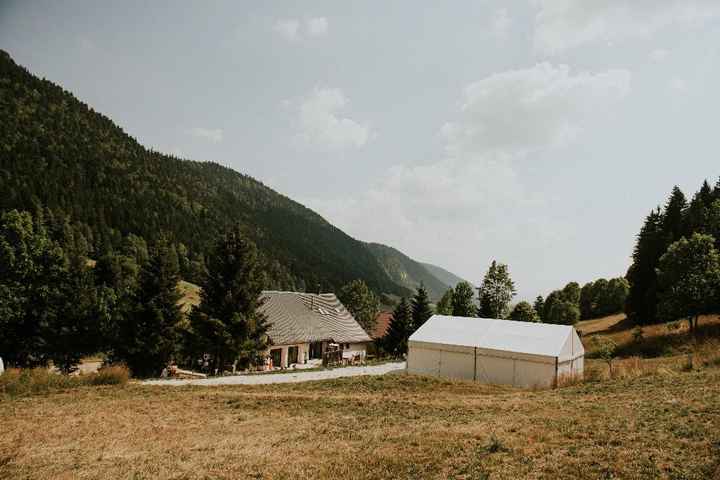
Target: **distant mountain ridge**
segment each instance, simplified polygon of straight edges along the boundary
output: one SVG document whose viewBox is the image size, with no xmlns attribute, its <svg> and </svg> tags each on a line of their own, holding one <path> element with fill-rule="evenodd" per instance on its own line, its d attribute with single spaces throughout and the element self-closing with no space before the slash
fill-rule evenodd
<svg viewBox="0 0 720 480">
<path fill-rule="evenodd" d="M 68 220 L 88 244 L 91 254 L 121 249 L 125 236 L 133 234 L 151 241 L 164 234 L 183 248 L 191 259 L 202 259 L 220 232 L 237 223 L 258 246 L 264 262 L 270 288 L 296 290 L 337 290 L 347 282 L 361 278 L 377 293 L 409 295 L 416 281 L 421 281 L 436 293 L 443 285 L 419 264 L 396 250 L 370 247 L 346 234 L 313 211 L 248 176 L 215 163 L 183 160 L 145 148 L 104 115 L 98 113 L 52 82 L 38 78 L 14 62 L 8 53 L 0 51 L 0 211 L 18 209 L 35 211 L 45 208 L 49 217 Z M 408 272 L 409 279 L 401 271 Z"/>
<path fill-rule="evenodd" d="M 374 243 L 367 243 L 366 245 L 375 256 L 385 271 L 395 283 L 411 290 L 415 290 L 422 283 L 428 291 L 431 300 L 438 301 L 450 286 L 441 280 L 435 275 L 423 264 L 412 259 L 396 249 L 382 244 Z"/>
<path fill-rule="evenodd" d="M 420 262 L 432 275 L 445 284 L 449 286 L 454 288 L 458 283 L 466 281 L 462 278 L 443 268 L 429 263 Z"/>
</svg>

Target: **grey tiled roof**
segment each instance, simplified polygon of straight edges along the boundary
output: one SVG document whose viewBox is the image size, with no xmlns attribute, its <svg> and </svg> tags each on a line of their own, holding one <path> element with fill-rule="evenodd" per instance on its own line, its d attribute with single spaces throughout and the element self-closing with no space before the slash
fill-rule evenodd
<svg viewBox="0 0 720 480">
<path fill-rule="evenodd" d="M 269 326 L 268 334 L 274 345 L 280 345 L 330 340 L 340 343 L 368 342 L 372 340 L 333 293 L 321 294 L 315 294 L 295 292 L 264 291 L 261 296 L 264 300 L 264 304 L 259 309 L 266 315 Z"/>
</svg>

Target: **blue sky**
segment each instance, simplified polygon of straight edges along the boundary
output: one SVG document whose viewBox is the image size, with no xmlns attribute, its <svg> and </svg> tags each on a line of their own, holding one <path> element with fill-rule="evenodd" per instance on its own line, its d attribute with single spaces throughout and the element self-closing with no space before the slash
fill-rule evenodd
<svg viewBox="0 0 720 480">
<path fill-rule="evenodd" d="M 587 2 L 532 0 L 509 2 L 131 2 L 3 2 L 0 6 L 0 46 L 34 73 L 55 81 L 116 122 L 146 146 L 192 159 L 216 161 L 252 176 L 314 209 L 356 238 L 389 244 L 418 259 L 440 265 L 478 283 L 492 258 L 508 263 L 521 297 L 530 298 L 567 283 L 624 274 L 642 218 L 678 184 L 690 195 L 706 177 L 714 183 L 718 175 L 716 119 L 719 103 L 720 2 L 705 0 L 595 0 Z"/>
</svg>

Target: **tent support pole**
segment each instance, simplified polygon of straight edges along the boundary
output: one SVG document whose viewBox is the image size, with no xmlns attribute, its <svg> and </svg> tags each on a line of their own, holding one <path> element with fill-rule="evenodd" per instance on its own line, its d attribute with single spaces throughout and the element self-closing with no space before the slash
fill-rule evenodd
<svg viewBox="0 0 720 480">
<path fill-rule="evenodd" d="M 473 381 L 477 381 L 477 347 L 474 347 L 474 370 Z"/>
</svg>

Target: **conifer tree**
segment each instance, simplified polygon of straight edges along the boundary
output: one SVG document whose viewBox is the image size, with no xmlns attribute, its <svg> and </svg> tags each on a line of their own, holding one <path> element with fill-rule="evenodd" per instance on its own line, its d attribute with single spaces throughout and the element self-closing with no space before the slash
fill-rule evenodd
<svg viewBox="0 0 720 480">
<path fill-rule="evenodd" d="M 162 369 L 176 355 L 179 341 L 179 324 L 182 316 L 178 302 L 181 296 L 177 290 L 179 275 L 176 258 L 172 256 L 169 242 L 165 239 L 161 239 L 152 247 L 149 259 L 140 271 L 137 289 L 134 296 L 134 303 L 129 315 L 124 315 L 118 328 L 117 336 L 112 343 L 112 359 L 126 362 L 133 375 L 142 377 L 159 375 Z"/>
<path fill-rule="evenodd" d="M 402 297 L 399 304 L 394 308 L 391 321 L 385 336 L 383 338 L 382 342 L 386 351 L 390 354 L 397 357 L 401 356 L 407 353 L 408 342 L 408 338 L 411 333 L 412 321 L 412 311 L 410 305 L 404 297 Z"/>
<path fill-rule="evenodd" d="M 681 238 L 685 232 L 685 221 L 684 216 L 687 206 L 687 200 L 684 194 L 678 186 L 674 186 L 672 191 L 663 211 L 661 222 L 661 226 L 665 243 L 665 248 L 675 241 Z"/>
<path fill-rule="evenodd" d="M 480 316 L 486 318 L 504 318 L 508 311 L 509 304 L 516 293 L 514 283 L 510 277 L 507 265 L 497 263 L 494 259 L 483 280 L 480 290 Z"/>
<path fill-rule="evenodd" d="M 411 333 L 415 331 L 423 325 L 433 314 L 430 304 L 427 291 L 422 283 L 418 288 L 412 300 L 412 320 Z"/>
<path fill-rule="evenodd" d="M 638 236 L 633 255 L 633 263 L 629 269 L 626 277 L 630 285 L 625 311 L 630 320 L 639 324 L 655 323 L 657 318 L 656 312 L 657 306 L 657 281 L 656 270 L 659 260 L 665 249 L 665 237 L 662 225 L 663 218 L 658 209 L 654 210 L 648 216 Z"/>
<path fill-rule="evenodd" d="M 449 288 L 443 295 L 439 302 L 436 305 L 435 312 L 440 315 L 453 315 L 453 300 L 454 292 L 453 288 Z"/>
<path fill-rule="evenodd" d="M 467 282 L 460 282 L 456 285 L 452 301 L 452 316 L 471 317 L 476 317 L 478 310 L 474 302 L 475 292 L 473 287 Z"/>
<path fill-rule="evenodd" d="M 191 311 L 190 318 L 191 332 L 189 349 L 195 353 L 211 353 L 215 369 L 223 369 L 226 362 L 240 361 L 253 364 L 260 361 L 260 353 L 264 351 L 268 345 L 266 318 L 258 309 L 262 304 L 261 295 L 266 280 L 261 270 L 255 245 L 242 234 L 240 227 L 236 226 L 221 237 L 216 243 L 211 254 L 207 258 L 207 272 L 202 287 L 200 304 Z"/>
<path fill-rule="evenodd" d="M 544 305 L 545 301 L 541 295 L 538 295 L 535 300 L 533 307 L 535 310 L 537 315 L 540 322 L 543 322 Z"/>
</svg>

